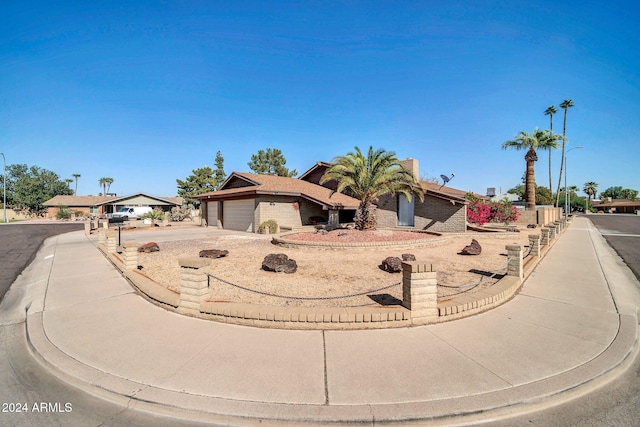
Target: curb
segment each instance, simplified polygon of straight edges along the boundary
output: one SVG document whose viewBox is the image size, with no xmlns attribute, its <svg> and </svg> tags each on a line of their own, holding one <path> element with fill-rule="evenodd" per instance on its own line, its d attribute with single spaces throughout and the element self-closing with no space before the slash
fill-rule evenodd
<svg viewBox="0 0 640 427">
<path fill-rule="evenodd" d="M 88 366 L 62 352 L 49 340 L 44 329 L 42 312 L 28 314 L 25 324 L 28 348 L 38 362 L 60 379 L 90 394 L 130 408 L 193 421 L 253 426 L 298 425 L 302 423 L 313 425 L 367 424 L 384 423 L 392 425 L 416 422 L 443 425 L 462 421 L 496 419 L 513 416 L 513 406 L 519 406 L 522 412 L 531 412 L 547 406 L 552 397 L 556 405 L 559 399 L 565 401 L 586 393 L 616 377 L 630 365 L 638 354 L 638 326 L 637 315 L 619 315 L 619 331 L 607 349 L 590 361 L 566 372 L 530 383 L 481 394 L 439 400 L 392 404 L 354 405 L 300 405 L 234 400 L 162 389 L 150 385 L 138 383 Z"/>
</svg>

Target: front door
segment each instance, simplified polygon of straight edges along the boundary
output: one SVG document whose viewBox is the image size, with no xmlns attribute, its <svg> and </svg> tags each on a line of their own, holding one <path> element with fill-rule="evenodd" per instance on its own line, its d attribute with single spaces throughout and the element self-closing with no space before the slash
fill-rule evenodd
<svg viewBox="0 0 640 427">
<path fill-rule="evenodd" d="M 414 226 L 415 197 L 412 197 L 410 203 L 404 195 L 398 195 L 398 226 Z"/>
</svg>

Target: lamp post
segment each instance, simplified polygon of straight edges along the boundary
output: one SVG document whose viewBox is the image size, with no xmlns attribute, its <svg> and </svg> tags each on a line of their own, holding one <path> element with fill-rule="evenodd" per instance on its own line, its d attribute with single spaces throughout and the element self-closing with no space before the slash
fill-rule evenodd
<svg viewBox="0 0 640 427">
<path fill-rule="evenodd" d="M 7 223 L 6 206 L 6 175 L 6 159 L 4 153 L 0 153 L 1 156 L 2 154 L 3 160 L 3 214 L 4 222 Z"/>
<path fill-rule="evenodd" d="M 577 146 L 570 149 L 565 152 L 564 162 L 565 166 L 564 184 L 565 200 L 565 220 L 569 220 L 568 219 L 569 199 L 567 189 L 567 170 L 568 172 L 566 156 L 571 150 L 584 148 L 584 146 Z"/>
</svg>

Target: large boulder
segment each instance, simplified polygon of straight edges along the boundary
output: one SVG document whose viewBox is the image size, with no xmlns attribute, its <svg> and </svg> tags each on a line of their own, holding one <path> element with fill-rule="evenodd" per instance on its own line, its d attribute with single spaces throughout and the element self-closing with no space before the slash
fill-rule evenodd
<svg viewBox="0 0 640 427">
<path fill-rule="evenodd" d="M 388 272 L 393 273 L 398 273 L 402 271 L 402 261 L 400 258 L 396 257 L 386 257 L 382 262 L 382 269 Z"/>
<path fill-rule="evenodd" d="M 199 257 L 210 258 L 214 259 L 223 257 L 227 256 L 229 252 L 226 250 L 213 249 L 209 249 L 207 250 L 201 250 L 199 253 Z"/>
<path fill-rule="evenodd" d="M 286 254 L 268 254 L 264 259 L 262 263 L 262 269 L 266 271 L 279 272 L 283 272 L 289 274 L 297 272 L 297 264 L 295 260 L 291 259 L 290 260 Z"/>
<path fill-rule="evenodd" d="M 472 240 L 471 244 L 464 247 L 459 254 L 464 255 L 480 255 L 482 250 L 481 246 L 476 239 L 472 239 Z"/>
<path fill-rule="evenodd" d="M 416 259 L 415 255 L 408 253 L 406 253 L 401 255 L 402 259 L 402 261 L 416 261 Z"/>
<path fill-rule="evenodd" d="M 138 247 L 137 251 L 147 253 L 159 251 L 160 249 L 157 243 L 153 242 L 149 242 Z"/>
</svg>

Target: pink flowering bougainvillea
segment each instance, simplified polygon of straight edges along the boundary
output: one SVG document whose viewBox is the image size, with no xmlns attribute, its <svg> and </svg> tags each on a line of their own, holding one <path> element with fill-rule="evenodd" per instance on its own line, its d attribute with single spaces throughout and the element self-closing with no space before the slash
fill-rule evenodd
<svg viewBox="0 0 640 427">
<path fill-rule="evenodd" d="M 501 202 L 493 202 L 480 199 L 473 195 L 468 195 L 467 197 L 470 201 L 467 207 L 467 216 L 469 222 L 481 226 L 490 222 L 496 222 L 508 224 L 517 220 L 520 214 L 516 207 L 512 206 L 510 202 L 505 201 Z"/>
</svg>

